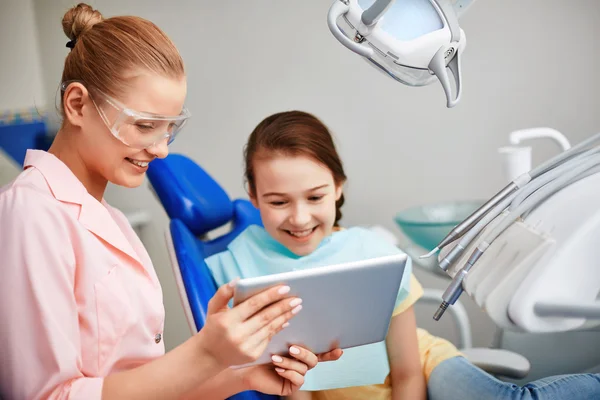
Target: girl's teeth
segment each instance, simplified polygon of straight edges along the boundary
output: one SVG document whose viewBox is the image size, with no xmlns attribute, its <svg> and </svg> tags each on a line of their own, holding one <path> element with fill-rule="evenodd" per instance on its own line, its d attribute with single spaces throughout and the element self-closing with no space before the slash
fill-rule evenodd
<svg viewBox="0 0 600 400">
<path fill-rule="evenodd" d="M 297 237 L 303 237 L 307 236 L 311 233 L 313 229 L 308 229 L 310 230 L 300 231 L 294 232 L 290 231 L 290 234 Z"/>
</svg>

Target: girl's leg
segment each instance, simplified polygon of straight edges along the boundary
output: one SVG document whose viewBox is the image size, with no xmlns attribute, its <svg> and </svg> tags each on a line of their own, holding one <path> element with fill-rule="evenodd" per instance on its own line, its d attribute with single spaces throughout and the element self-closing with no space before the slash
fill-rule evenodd
<svg viewBox="0 0 600 400">
<path fill-rule="evenodd" d="M 443 362 L 434 369 L 428 381 L 428 400 L 472 400 L 487 399 L 492 400 L 496 399 L 519 400 L 587 400 L 600 399 L 600 374 L 577 374 L 556 376 L 538 380 L 523 386 L 501 381 L 475 366 L 463 357 L 454 357 Z"/>
</svg>

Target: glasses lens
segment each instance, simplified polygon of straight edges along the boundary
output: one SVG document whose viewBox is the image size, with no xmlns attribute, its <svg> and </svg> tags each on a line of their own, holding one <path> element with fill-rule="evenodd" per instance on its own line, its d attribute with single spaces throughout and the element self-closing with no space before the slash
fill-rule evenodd
<svg viewBox="0 0 600 400">
<path fill-rule="evenodd" d="M 117 127 L 118 137 L 129 146 L 140 149 L 144 149 L 153 145 L 167 138 L 169 144 L 172 142 L 177 134 L 185 124 L 185 120 L 161 120 L 126 118 Z"/>
<path fill-rule="evenodd" d="M 190 114 L 185 109 L 181 116 L 171 119 L 163 117 L 139 116 L 144 114 L 129 110 L 124 108 L 109 97 L 101 94 L 94 94 L 92 99 L 101 117 L 112 134 L 128 146 L 139 149 L 145 149 L 167 138 L 169 144 L 172 142 L 177 134 L 185 124 Z"/>
</svg>

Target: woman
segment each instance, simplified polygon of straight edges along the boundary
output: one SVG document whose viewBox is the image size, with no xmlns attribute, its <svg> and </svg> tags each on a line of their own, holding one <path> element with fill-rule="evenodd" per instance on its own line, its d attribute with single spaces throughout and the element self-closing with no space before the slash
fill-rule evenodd
<svg viewBox="0 0 600 400">
<path fill-rule="evenodd" d="M 301 308 L 301 299 L 287 297 L 288 287 L 275 287 L 232 309 L 228 308 L 235 283 L 223 285 L 210 302 L 206 324 L 203 330 L 165 356 L 162 338 L 164 316 L 161 287 L 147 252 L 122 214 L 102 200 L 108 182 L 127 187 L 139 187 L 150 161 L 167 156 L 168 147 L 189 116 L 183 105 L 187 91 L 182 59 L 171 41 L 151 22 L 135 17 L 102 18 L 101 14 L 82 3 L 65 13 L 63 25 L 71 51 L 65 61 L 61 89 L 62 126 L 48 152 L 28 151 L 23 171 L 15 181 L 0 190 L 0 253 L 2 257 L 0 288 L 0 360 L 0 397 L 9 399 L 66 398 L 98 399 L 103 398 L 148 399 L 182 398 L 223 399 L 246 389 L 287 396 L 298 389 L 307 370 L 314 367 L 320 357 L 294 345 L 289 356 L 274 365 L 235 370 L 227 367 L 258 359 L 269 341 Z M 342 351 L 336 350 L 321 356 L 320 360 L 338 359 Z"/>
</svg>

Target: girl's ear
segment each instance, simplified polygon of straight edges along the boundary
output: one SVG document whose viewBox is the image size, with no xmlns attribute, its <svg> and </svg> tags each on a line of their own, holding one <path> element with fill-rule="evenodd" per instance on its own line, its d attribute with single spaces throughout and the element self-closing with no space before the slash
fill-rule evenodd
<svg viewBox="0 0 600 400">
<path fill-rule="evenodd" d="M 336 201 L 339 200 L 342 194 L 342 184 L 338 185 L 337 184 L 335 191 Z"/>
<path fill-rule="evenodd" d="M 255 208 L 259 208 L 257 199 L 255 195 L 252 191 L 249 191 L 249 198 L 251 202 Z"/>
</svg>

